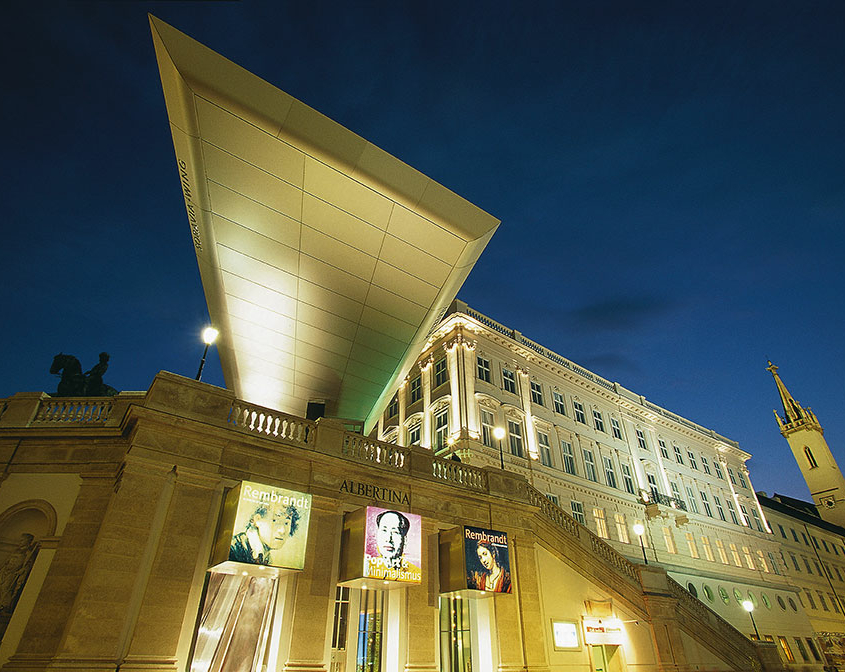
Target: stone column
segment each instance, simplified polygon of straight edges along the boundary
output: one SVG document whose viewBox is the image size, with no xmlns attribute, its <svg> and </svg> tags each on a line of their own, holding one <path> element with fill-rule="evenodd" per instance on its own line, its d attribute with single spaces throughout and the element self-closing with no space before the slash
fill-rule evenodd
<svg viewBox="0 0 845 672">
<path fill-rule="evenodd" d="M 421 430 L 421 439 L 420 446 L 428 449 L 432 449 L 432 432 L 431 401 L 431 375 L 433 366 L 433 359 L 430 357 L 419 363 L 421 374 L 421 378 L 423 401 L 423 408 Z"/>
<path fill-rule="evenodd" d="M 422 581 L 419 586 L 408 586 L 405 603 L 404 626 L 407 634 L 405 638 L 407 649 L 404 667 L 405 672 L 437 672 L 439 665 L 438 661 L 439 611 L 438 607 L 439 587 L 439 552 L 437 527 L 429 518 L 423 518 L 422 527 L 422 560 L 423 564 Z"/>
<path fill-rule="evenodd" d="M 466 409 L 466 428 L 469 435 L 479 438 L 481 430 L 478 410 L 475 398 L 475 369 L 476 365 L 475 356 L 475 349 L 476 345 L 475 341 L 471 341 L 463 340 L 462 354 L 464 358 L 464 377 L 462 381 L 463 385 L 464 402 Z"/>
<path fill-rule="evenodd" d="M 465 417 L 465 404 L 462 399 L 463 392 L 461 382 L 463 365 L 462 359 L 462 338 L 459 333 L 453 340 L 444 345 L 447 361 L 447 368 L 449 375 L 450 397 L 450 406 L 448 436 L 458 438 L 462 433 L 461 429 L 464 425 Z"/>
<path fill-rule="evenodd" d="M 328 668 L 326 657 L 331 629 L 329 625 L 333 612 L 336 585 L 332 560 L 338 547 L 336 543 L 340 532 L 340 515 L 334 502 L 325 498 L 314 495 L 312 501 L 311 521 L 305 560 L 305 570 L 297 575 L 294 594 L 284 608 L 292 614 L 290 622 L 290 641 L 284 672 L 325 672 Z"/>
<path fill-rule="evenodd" d="M 519 378 L 520 394 L 525 415 L 526 442 L 528 449 L 529 458 L 535 460 L 539 459 L 536 435 L 532 412 L 532 408 L 530 394 L 530 386 L 529 373 L 527 369 L 522 367 L 516 367 Z"/>
<path fill-rule="evenodd" d="M 399 408 L 398 414 L 397 445 L 402 446 L 407 446 L 407 438 L 405 426 L 407 399 L 407 378 L 400 385 L 397 391 L 398 404 Z"/>
</svg>

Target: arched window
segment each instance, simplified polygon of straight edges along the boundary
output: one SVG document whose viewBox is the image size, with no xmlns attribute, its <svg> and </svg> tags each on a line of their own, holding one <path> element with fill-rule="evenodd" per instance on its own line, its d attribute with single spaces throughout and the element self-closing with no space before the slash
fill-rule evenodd
<svg viewBox="0 0 845 672">
<path fill-rule="evenodd" d="M 804 449 L 805 455 L 808 461 L 810 468 L 816 468 L 818 465 L 809 447 L 805 446 Z"/>
</svg>

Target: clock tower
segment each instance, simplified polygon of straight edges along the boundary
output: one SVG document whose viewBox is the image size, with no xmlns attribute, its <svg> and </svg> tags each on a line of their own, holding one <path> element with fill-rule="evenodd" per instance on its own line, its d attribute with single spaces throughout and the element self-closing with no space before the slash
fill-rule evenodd
<svg viewBox="0 0 845 672">
<path fill-rule="evenodd" d="M 822 519 L 835 524 L 845 527 L 845 478 L 839 468 L 824 437 L 824 431 L 815 415 L 809 407 L 805 408 L 798 404 L 787 389 L 777 372 L 778 368 L 769 361 L 767 369 L 773 376 L 782 402 L 784 413 L 783 417 L 774 411 L 781 433 L 788 443 L 810 491 L 812 499 Z"/>
</svg>

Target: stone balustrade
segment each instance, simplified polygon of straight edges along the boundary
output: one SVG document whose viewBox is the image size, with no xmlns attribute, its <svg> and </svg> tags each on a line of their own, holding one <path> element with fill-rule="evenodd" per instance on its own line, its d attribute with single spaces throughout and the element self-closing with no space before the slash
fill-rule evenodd
<svg viewBox="0 0 845 672">
<path fill-rule="evenodd" d="M 232 404 L 227 421 L 229 425 L 243 432 L 261 435 L 265 437 L 288 441 L 298 445 L 308 445 L 314 441 L 316 423 L 311 421 L 270 409 L 250 404 L 236 399 Z"/>
</svg>

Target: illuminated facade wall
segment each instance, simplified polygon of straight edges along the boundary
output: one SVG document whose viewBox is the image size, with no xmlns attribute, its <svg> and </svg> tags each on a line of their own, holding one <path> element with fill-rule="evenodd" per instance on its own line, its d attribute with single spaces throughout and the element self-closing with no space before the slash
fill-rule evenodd
<svg viewBox="0 0 845 672">
<path fill-rule="evenodd" d="M 522 475 L 551 500 L 631 560 L 659 564 L 704 603 L 746 634 L 754 632 L 740 601 L 751 598 L 761 636 L 794 638 L 808 636 L 808 619 L 793 583 L 792 568 L 784 563 L 778 536 L 771 535 L 745 463 L 751 456 L 732 441 L 654 404 L 615 383 L 609 382 L 457 301 L 430 339 L 416 369 L 402 385 L 380 424 L 381 440 L 404 445 L 415 443 L 474 465 L 499 466 L 502 459 L 506 470 Z M 633 528 L 637 522 L 645 526 L 642 549 Z M 497 427 L 504 431 L 501 442 L 493 435 Z"/>
<path fill-rule="evenodd" d="M 718 670 L 781 669 L 775 645 L 755 644 L 715 615 L 658 567 L 634 564 L 559 509 L 520 472 L 472 466 L 435 456 L 430 450 L 382 443 L 350 432 L 330 421 L 311 421 L 247 404 L 221 389 L 162 372 L 147 393 L 92 400 L 59 400 L 24 394 L 0 401 L 0 435 L 5 477 L 0 484 L 0 529 L 33 530 L 39 547 L 0 647 L 3 670 L 296 670 L 314 672 L 476 670 Z M 382 558 L 385 572 L 355 572 L 355 565 L 372 568 L 371 557 Z M 457 584 L 447 585 L 445 568 L 458 566 Z M 449 541 L 456 532 L 466 537 L 452 556 Z"/>
</svg>

